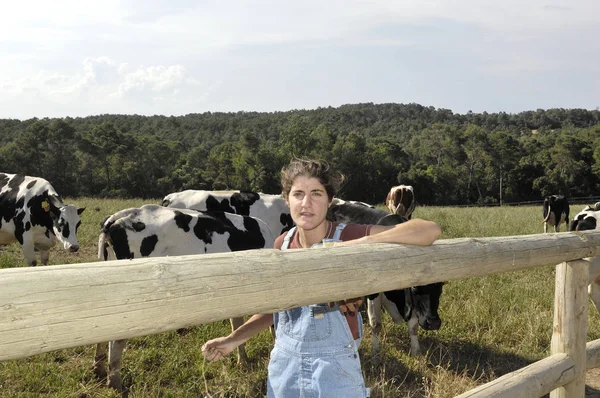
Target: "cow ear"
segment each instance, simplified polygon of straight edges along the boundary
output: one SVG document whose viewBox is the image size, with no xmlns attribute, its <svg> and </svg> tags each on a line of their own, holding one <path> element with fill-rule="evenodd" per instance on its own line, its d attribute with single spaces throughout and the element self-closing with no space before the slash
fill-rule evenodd
<svg viewBox="0 0 600 398">
<path fill-rule="evenodd" d="M 83 208 L 78 208 L 77 210 L 77 214 L 80 215 L 82 214 L 85 209 L 85 207 L 81 207 Z"/>
<path fill-rule="evenodd" d="M 54 208 L 59 208 L 63 206 L 63 205 L 62 201 L 58 195 L 50 195 L 49 197 L 48 195 L 48 200 L 52 206 L 56 207 Z"/>
</svg>

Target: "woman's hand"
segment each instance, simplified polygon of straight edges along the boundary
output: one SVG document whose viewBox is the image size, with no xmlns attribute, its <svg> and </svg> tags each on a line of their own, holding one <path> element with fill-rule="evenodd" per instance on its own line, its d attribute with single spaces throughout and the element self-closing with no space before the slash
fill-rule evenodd
<svg viewBox="0 0 600 398">
<path fill-rule="evenodd" d="M 222 337 L 213 339 L 206 342 L 202 347 L 202 353 L 208 361 L 215 361 L 221 359 L 232 352 L 239 345 L 228 336 Z"/>
<path fill-rule="evenodd" d="M 347 314 L 353 316 L 358 312 L 359 308 L 363 301 L 363 297 L 358 297 L 354 298 L 345 300 L 341 300 L 337 302 L 340 309 L 343 314 Z M 334 303 L 330 301 L 329 306 L 333 308 Z"/>
</svg>

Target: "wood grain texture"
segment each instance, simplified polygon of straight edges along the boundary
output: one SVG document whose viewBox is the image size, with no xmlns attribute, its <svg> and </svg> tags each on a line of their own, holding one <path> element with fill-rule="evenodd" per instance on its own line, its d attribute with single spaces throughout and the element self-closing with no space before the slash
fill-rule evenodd
<svg viewBox="0 0 600 398">
<path fill-rule="evenodd" d="M 555 264 L 580 258 L 600 255 L 600 231 L 586 231 L 504 237 L 441 240 L 429 247 L 383 244 L 283 251 L 266 250 L 114 261 L 0 270 L 0 360 L 14 359 L 60 349 L 119 339 L 126 339 L 256 313 L 270 313 L 295 306 L 342 299 L 440 281 L 447 281 Z"/>
</svg>

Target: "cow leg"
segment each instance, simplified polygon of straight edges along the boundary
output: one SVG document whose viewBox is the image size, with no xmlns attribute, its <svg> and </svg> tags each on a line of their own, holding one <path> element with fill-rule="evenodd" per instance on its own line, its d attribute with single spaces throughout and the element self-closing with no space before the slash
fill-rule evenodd
<svg viewBox="0 0 600 398">
<path fill-rule="evenodd" d="M 588 292 L 591 299 L 597 311 L 600 312 L 600 280 L 597 280 L 588 285 Z"/>
<path fill-rule="evenodd" d="M 94 362 L 94 373 L 98 379 L 104 381 L 107 377 L 106 364 L 108 348 L 108 342 L 98 343 L 96 346 Z"/>
<path fill-rule="evenodd" d="M 547 233 L 547 227 L 548 225 L 546 221 L 544 224 L 544 233 Z"/>
<path fill-rule="evenodd" d="M 49 261 L 50 250 L 40 250 L 40 260 L 42 265 L 47 265 Z"/>
<path fill-rule="evenodd" d="M 29 240 L 24 237 L 23 240 L 22 248 L 26 262 L 28 266 L 36 266 L 37 264 L 35 253 L 35 251 L 33 241 Z"/>
<path fill-rule="evenodd" d="M 127 340 L 117 340 L 109 342 L 109 366 L 108 383 L 108 387 L 113 388 L 119 392 L 123 391 L 122 379 L 120 374 L 121 368 L 121 364 L 122 356 Z"/>
<path fill-rule="evenodd" d="M 414 312 L 413 313 L 407 324 L 408 325 L 408 329 L 410 341 L 410 352 L 409 352 L 411 356 L 417 356 L 421 355 L 420 345 L 418 339 L 418 329 L 419 327 L 418 318 Z"/>
<path fill-rule="evenodd" d="M 598 312 L 600 312 L 600 257 L 595 257 L 593 258 L 587 258 L 590 260 L 589 273 L 589 280 L 588 293 Z"/>
<path fill-rule="evenodd" d="M 242 344 L 238 346 L 238 356 L 237 360 L 238 364 L 248 363 L 248 359 L 245 348 L 245 344 Z M 244 322 L 244 319 L 240 317 L 241 318 L 232 318 L 230 319 L 232 330 L 233 331 L 240 327 Z"/>
<path fill-rule="evenodd" d="M 379 336 L 381 329 L 381 294 L 378 294 L 374 300 L 367 299 L 367 310 L 369 321 L 370 326 L 372 329 L 372 352 L 377 354 L 380 350 Z"/>
</svg>

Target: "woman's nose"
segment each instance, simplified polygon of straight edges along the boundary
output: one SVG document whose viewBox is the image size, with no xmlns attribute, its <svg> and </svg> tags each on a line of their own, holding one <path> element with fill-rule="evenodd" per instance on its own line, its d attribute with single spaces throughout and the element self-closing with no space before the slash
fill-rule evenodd
<svg viewBox="0 0 600 398">
<path fill-rule="evenodd" d="M 310 195 L 306 195 L 306 197 L 305 195 L 302 201 L 302 205 L 305 206 L 309 205 L 311 202 L 311 200 Z"/>
</svg>

